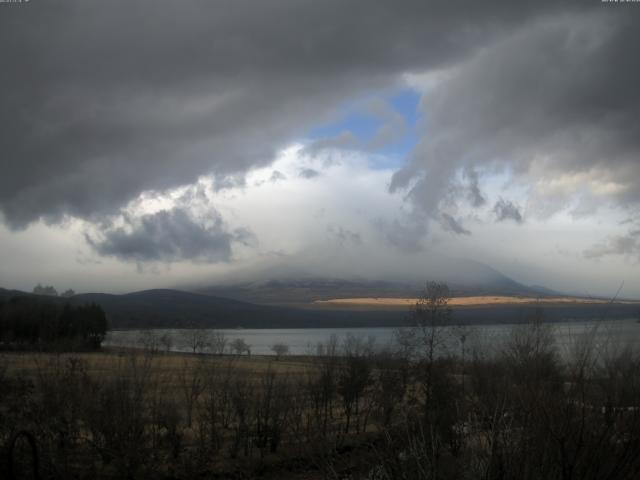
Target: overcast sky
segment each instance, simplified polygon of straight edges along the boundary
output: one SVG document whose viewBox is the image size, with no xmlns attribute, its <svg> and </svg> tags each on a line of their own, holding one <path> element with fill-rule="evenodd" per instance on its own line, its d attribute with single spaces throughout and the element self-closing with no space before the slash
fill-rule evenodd
<svg viewBox="0 0 640 480">
<path fill-rule="evenodd" d="M 613 294 L 624 280 L 623 296 L 640 296 L 640 3 L 587 0 L 572 2 L 323 0 L 229 1 L 181 0 L 33 0 L 0 5 L 0 287 L 30 289 L 39 282 L 82 291 L 117 292 L 292 275 L 379 279 L 428 279 L 448 257 L 482 262 L 523 283 L 594 295 Z"/>
</svg>

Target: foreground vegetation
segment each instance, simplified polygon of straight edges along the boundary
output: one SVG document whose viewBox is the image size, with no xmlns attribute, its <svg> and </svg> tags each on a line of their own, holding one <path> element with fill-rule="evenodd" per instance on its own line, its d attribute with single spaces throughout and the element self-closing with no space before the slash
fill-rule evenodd
<svg viewBox="0 0 640 480">
<path fill-rule="evenodd" d="M 470 347 L 464 327 L 456 331 L 457 351 L 443 351 L 451 341 L 442 337 L 450 318 L 446 287 L 432 283 L 414 308 L 415 327 L 398 332 L 397 346 L 386 351 L 375 350 L 370 340 L 351 336 L 322 343 L 315 357 L 249 357 L 238 355 L 181 355 L 149 351 L 64 354 L 7 354 L 0 359 L 0 446 L 14 446 L 11 457 L 16 473 L 26 477 L 35 466 L 29 439 L 36 445 L 39 472 L 42 478 L 245 478 L 414 479 L 613 479 L 638 478 L 640 466 L 640 359 L 634 351 L 595 343 L 595 331 L 577 340 L 571 356 L 561 362 L 551 334 L 539 315 L 513 330 L 511 337 L 491 353 L 477 351 Z"/>
</svg>

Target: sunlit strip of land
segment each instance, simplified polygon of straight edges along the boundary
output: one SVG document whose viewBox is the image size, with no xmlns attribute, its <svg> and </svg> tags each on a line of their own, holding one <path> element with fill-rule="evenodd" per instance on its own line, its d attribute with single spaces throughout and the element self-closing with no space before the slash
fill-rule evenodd
<svg viewBox="0 0 640 480">
<path fill-rule="evenodd" d="M 467 296 L 465 297 L 454 297 L 449 300 L 449 305 L 454 307 L 475 306 L 510 305 L 530 304 L 555 305 L 598 304 L 605 304 L 611 302 L 611 300 L 603 299 L 568 297 L 543 297 L 497 296 Z M 378 308 L 389 307 L 409 307 L 416 304 L 418 298 L 397 298 L 377 297 L 363 298 L 347 298 L 320 300 L 316 300 L 314 303 L 319 306 L 344 306 Z M 622 304 L 640 304 L 638 301 L 621 300 L 616 300 L 615 303 Z"/>
</svg>

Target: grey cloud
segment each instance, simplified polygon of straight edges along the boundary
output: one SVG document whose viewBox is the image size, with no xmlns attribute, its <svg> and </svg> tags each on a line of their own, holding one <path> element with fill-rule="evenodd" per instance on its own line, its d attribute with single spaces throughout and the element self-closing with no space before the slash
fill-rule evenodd
<svg viewBox="0 0 640 480">
<path fill-rule="evenodd" d="M 340 226 L 336 226 L 330 225 L 327 229 L 328 232 L 336 238 L 341 245 L 351 244 L 358 246 L 362 245 L 363 243 L 360 233 L 349 230 Z"/>
<path fill-rule="evenodd" d="M 311 168 L 304 168 L 299 171 L 299 176 L 306 179 L 312 179 L 319 176 L 320 172 Z"/>
<path fill-rule="evenodd" d="M 463 227 L 457 220 L 447 213 L 443 213 L 441 216 L 442 219 L 441 224 L 445 230 L 455 234 L 462 235 L 471 235 L 471 232 Z"/>
<path fill-rule="evenodd" d="M 125 218 L 126 227 L 112 228 L 106 231 L 97 239 L 87 234 L 86 239 L 99 255 L 112 256 L 124 261 L 139 262 L 173 262 L 187 260 L 195 260 L 213 263 L 230 261 L 232 257 L 232 243 L 237 242 L 247 243 L 251 237 L 250 231 L 243 229 L 229 232 L 220 216 L 215 210 L 211 211 L 206 221 L 193 218 L 185 209 L 177 207 L 170 210 L 165 210 L 135 218 Z"/>
<path fill-rule="evenodd" d="M 517 223 L 523 223 L 523 218 L 519 208 L 511 201 L 500 198 L 494 206 L 493 211 L 496 215 L 496 219 L 498 222 L 502 222 L 506 220 L 512 220 Z"/>
<path fill-rule="evenodd" d="M 222 2 L 150 0 L 132 1 L 67 0 L 63 2 L 31 2 L 27 7 L 3 9 L 0 19 L 0 44 L 13 46 L 4 53 L 0 81 L 0 147 L 2 155 L 0 182 L 0 208 L 8 225 L 19 229 L 38 219 L 55 222 L 67 215 L 90 219 L 112 214 L 144 190 L 161 190 L 191 183 L 201 175 L 213 174 L 225 188 L 227 178 L 236 178 L 254 167 L 268 163 L 278 148 L 302 136 L 346 100 L 369 90 L 397 86 L 401 73 L 443 67 L 464 59 L 494 39 L 544 13 L 570 8 L 548 0 L 525 6 L 507 0 L 487 4 L 469 0 L 461 3 L 412 1 L 399 6 L 391 2 L 356 0 L 347 9 L 342 1 L 279 0 L 272 2 Z M 622 48 L 610 59 L 614 67 L 625 57 Z M 633 75 L 618 79 L 626 85 L 636 83 Z M 630 137 L 634 132 L 632 126 L 623 129 Z M 619 127 L 625 119 L 611 119 Z"/>
<path fill-rule="evenodd" d="M 592 195 L 581 195 L 576 205 L 570 212 L 571 216 L 575 218 L 582 218 L 591 216 L 597 213 L 599 209 L 602 205 L 602 200 Z"/>
<path fill-rule="evenodd" d="M 406 165 L 394 175 L 390 190 L 407 189 L 412 204 L 429 218 L 436 219 L 441 209 L 440 202 L 460 169 L 483 167 L 494 170 L 507 169 L 516 176 L 537 180 L 556 180 L 561 176 L 586 175 L 605 184 L 618 185 L 607 196 L 621 205 L 636 209 L 640 198 L 640 126 L 640 60 L 633 49 L 621 46 L 637 44 L 640 38 L 637 22 L 640 18 L 639 9 L 585 9 L 578 13 L 539 17 L 499 38 L 487 48 L 449 70 L 447 79 L 434 87 L 423 100 L 422 107 L 425 113 L 425 134 Z M 554 202 L 554 209 L 562 208 L 568 202 Z M 560 191 L 551 194 L 556 196 L 565 194 Z"/>
<path fill-rule="evenodd" d="M 186 189 L 181 196 L 176 199 L 176 204 L 180 207 L 186 210 L 195 205 L 203 206 L 207 208 L 211 208 L 212 204 L 211 200 L 208 196 L 206 186 L 202 184 L 197 184 Z M 216 211 L 213 215 L 217 215 Z"/>
<path fill-rule="evenodd" d="M 399 251 L 406 254 L 413 254 L 425 250 L 422 241 L 427 232 L 427 227 L 425 222 L 414 219 L 407 219 L 401 222 L 397 218 L 390 222 L 385 219 L 379 218 L 372 221 L 373 225 L 382 235 L 387 243 Z"/>
<path fill-rule="evenodd" d="M 333 149 L 343 149 L 348 150 L 360 148 L 360 143 L 357 138 L 351 132 L 345 131 L 335 136 L 323 138 L 314 141 L 303 148 L 302 153 L 315 157 L 322 152 Z"/>
<path fill-rule="evenodd" d="M 225 190 L 232 189 L 245 186 L 246 182 L 244 176 L 236 174 L 235 175 L 215 176 L 212 177 L 212 185 L 215 191 Z"/>
<path fill-rule="evenodd" d="M 270 178 L 270 181 L 274 183 L 279 181 L 286 180 L 286 175 L 281 172 L 277 170 L 274 170 Z"/>
<path fill-rule="evenodd" d="M 468 168 L 464 170 L 464 175 L 468 181 L 468 197 L 472 206 L 475 207 L 479 207 L 485 204 L 486 200 L 483 195 L 479 187 L 479 180 L 477 172 L 472 168 Z"/>
<path fill-rule="evenodd" d="M 592 259 L 598 259 L 607 256 L 622 256 L 630 258 L 635 257 L 636 261 L 640 261 L 640 230 L 634 230 L 625 235 L 613 236 L 608 239 L 604 242 L 593 246 L 584 252 L 585 258 Z"/>
<path fill-rule="evenodd" d="M 382 122 L 380 126 L 371 139 L 366 142 L 364 146 L 365 149 L 371 151 L 384 147 L 399 139 L 405 132 L 407 127 L 406 122 L 403 116 L 392 108 L 388 103 L 379 98 L 371 101 L 365 106 L 365 111 L 371 116 Z"/>
<path fill-rule="evenodd" d="M 367 152 L 375 152 L 379 149 L 387 146 L 400 139 L 406 131 L 407 127 L 404 117 L 396 111 L 384 100 L 376 98 L 359 107 L 355 111 L 372 118 L 379 120 L 381 124 L 371 138 L 360 139 L 350 131 L 344 131 L 332 137 L 321 138 L 312 142 L 303 149 L 303 153 L 313 156 L 325 151 L 333 149 L 356 150 Z"/>
<path fill-rule="evenodd" d="M 325 208 L 321 208 L 312 213 L 312 217 L 316 219 L 321 219 L 325 217 L 326 215 L 326 210 Z"/>
</svg>

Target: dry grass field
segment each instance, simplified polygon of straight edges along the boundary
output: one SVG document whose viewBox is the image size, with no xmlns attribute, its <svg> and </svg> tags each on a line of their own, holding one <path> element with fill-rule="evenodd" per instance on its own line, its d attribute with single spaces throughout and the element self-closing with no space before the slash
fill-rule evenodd
<svg viewBox="0 0 640 480">
<path fill-rule="evenodd" d="M 230 401 L 247 402 L 247 416 L 254 414 L 253 403 L 265 386 L 265 381 L 272 374 L 291 385 L 303 384 L 314 369 L 313 358 L 289 356 L 276 360 L 275 356 L 197 355 L 182 353 L 155 353 L 133 349 L 104 349 L 100 352 L 78 353 L 0 352 L 0 373 L 6 378 L 14 378 L 34 387 L 29 400 L 48 405 L 84 403 L 77 395 L 78 383 L 88 385 L 113 385 L 123 397 L 116 397 L 126 410 L 112 416 L 118 424 L 137 421 L 135 412 L 157 411 L 151 417 L 177 414 L 178 426 L 174 433 L 178 448 L 194 453 L 206 443 L 204 426 L 207 422 L 208 402 L 223 389 L 223 382 L 228 382 L 225 393 L 230 394 Z M 219 434 L 223 452 L 212 453 L 210 462 L 206 468 L 218 472 L 214 478 L 237 478 L 233 475 L 254 475 L 258 470 L 261 478 L 269 479 L 314 480 L 321 478 L 314 469 L 295 467 L 297 451 L 291 447 L 291 439 L 285 439 L 278 455 L 257 453 L 254 445 L 252 454 L 238 454 L 239 458 L 228 458 L 226 453 L 237 433 L 231 427 Z M 118 478 L 122 472 L 113 463 L 102 465 L 100 478 Z M 178 465 L 170 466 L 175 459 L 165 459 L 158 472 L 168 476 Z M 85 431 L 78 436 L 77 444 L 91 444 L 91 435 Z M 161 438 L 171 438 L 171 426 L 160 423 Z M 235 384 L 246 386 L 240 399 Z M 97 411 L 106 418 L 111 414 L 100 406 Z M 135 402 L 137 392 L 143 392 L 140 405 Z M 56 393 L 47 400 L 45 392 Z M 149 435 L 149 427 L 145 427 L 145 436 Z M 63 384 L 69 389 L 66 393 Z M 230 403 L 227 408 L 234 409 Z"/>
<path fill-rule="evenodd" d="M 71 361 L 80 361 L 88 375 L 98 377 L 107 378 L 127 369 L 133 360 L 141 364 L 149 360 L 149 374 L 154 377 L 163 379 L 164 386 L 179 388 L 179 380 L 184 377 L 185 372 L 192 372 L 200 368 L 221 370 L 230 367 L 244 378 L 259 378 L 267 371 L 294 376 L 306 373 L 311 363 L 310 357 L 300 356 L 288 356 L 278 360 L 273 356 L 262 356 L 258 355 L 248 356 L 227 355 L 221 356 L 180 353 L 161 353 L 151 357 L 142 350 L 138 349 L 104 348 L 101 352 L 79 353 L 63 353 L 7 352 L 0 353 L 6 373 L 18 375 L 26 379 L 35 379 L 39 375 L 46 374 Z"/>
<path fill-rule="evenodd" d="M 601 299 L 570 297 L 541 297 L 543 298 L 512 296 L 470 296 L 466 297 L 454 297 L 449 300 L 448 304 L 453 307 L 473 307 L 507 305 L 538 305 L 543 306 L 566 305 L 599 305 L 609 303 L 611 300 Z M 350 298 L 318 300 L 313 303 L 318 306 L 367 308 L 374 309 L 407 309 L 415 305 L 418 299 L 414 298 L 386 298 L 382 297 L 370 298 Z M 640 302 L 626 301 L 617 301 L 618 304 L 640 304 Z"/>
<path fill-rule="evenodd" d="M 532 478 L 562 479 L 568 468 L 594 473 L 580 478 L 637 478 L 640 462 L 639 357 L 632 352 L 612 351 L 599 362 L 600 349 L 587 346 L 578 352 L 581 370 L 564 363 L 558 357 L 550 331 L 544 324 L 535 322 L 515 330 L 506 347 L 498 356 L 434 359 L 434 331 L 417 331 L 416 351 L 403 344 L 396 352 L 376 353 L 355 336 L 343 345 L 326 344 L 322 354 L 306 357 L 223 356 L 164 353 L 151 350 L 109 349 L 94 353 L 0 353 L 0 447 L 8 445 L 16 431 L 28 432 L 38 447 L 42 478 L 89 478 L 101 480 L 157 478 L 161 479 L 366 480 L 477 478 L 524 478 L 523 471 L 533 471 Z M 20 473 L 13 478 L 34 478 L 27 443 L 14 456 Z M 577 453 L 566 460 L 556 454 L 569 447 Z M 0 474 L 5 459 L 0 456 Z"/>
</svg>

